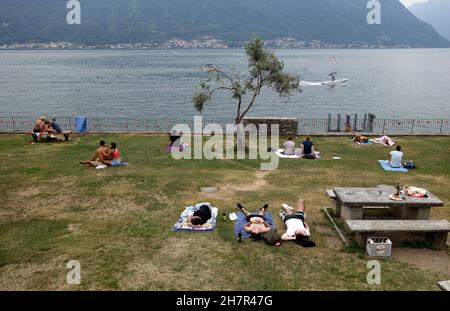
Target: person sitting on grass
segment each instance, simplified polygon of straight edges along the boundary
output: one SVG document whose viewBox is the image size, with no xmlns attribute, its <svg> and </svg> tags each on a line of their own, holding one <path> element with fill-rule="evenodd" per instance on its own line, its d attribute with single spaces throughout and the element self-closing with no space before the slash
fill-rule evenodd
<svg viewBox="0 0 450 311">
<path fill-rule="evenodd" d="M 286 155 L 290 156 L 291 155 L 295 155 L 295 142 L 294 142 L 292 137 L 289 137 L 287 141 L 283 144 L 284 148 L 283 154 Z"/>
<path fill-rule="evenodd" d="M 114 167 L 117 166 L 126 166 L 129 164 L 122 161 L 120 156 L 120 152 L 118 148 L 116 143 L 112 143 L 111 142 L 109 151 L 107 154 L 107 159 L 106 159 L 103 161 L 102 161 L 105 165 Z"/>
<path fill-rule="evenodd" d="M 305 201 L 301 198 L 298 203 L 298 208 L 295 214 L 293 216 L 291 209 L 287 206 L 283 206 L 283 210 L 280 211 L 280 215 L 284 222 L 286 226 L 287 230 L 280 238 L 284 241 L 294 241 L 298 244 L 304 247 L 314 247 L 315 243 L 309 239 L 310 235 L 310 229 L 308 225 L 305 221 Z"/>
<path fill-rule="evenodd" d="M 170 147 L 173 147 L 178 148 L 181 142 L 181 136 L 179 132 L 175 130 L 173 130 L 170 135 L 170 144 L 169 142 Z"/>
<path fill-rule="evenodd" d="M 313 156 L 315 155 L 314 144 L 311 140 L 311 136 L 307 136 L 301 146 L 301 148 L 303 156 Z"/>
<path fill-rule="evenodd" d="M 96 167 L 103 164 L 108 158 L 109 153 L 110 153 L 108 148 L 106 146 L 106 142 L 102 139 L 99 144 L 100 146 L 96 151 L 94 155 L 90 160 L 84 161 L 80 161 L 81 165 L 82 164 L 88 165 Z"/>
<path fill-rule="evenodd" d="M 401 152 L 401 148 L 402 149 L 400 145 L 397 145 L 396 150 L 390 152 L 388 158 L 390 166 L 394 168 L 399 168 L 403 167 L 402 162 L 403 156 L 403 152 Z"/>
<path fill-rule="evenodd" d="M 268 203 L 262 207 L 257 215 L 255 215 L 250 212 L 238 202 L 237 206 L 247 218 L 247 223 L 243 227 L 244 231 L 250 233 L 253 238 L 258 238 L 262 235 L 270 232 L 272 228 L 266 221 L 265 212 L 268 207 Z"/>
<path fill-rule="evenodd" d="M 195 228 L 199 228 L 201 227 L 208 222 L 208 220 L 212 218 L 212 213 L 210 207 L 207 205 L 202 205 L 198 210 L 188 215 L 188 225 L 191 227 Z"/>
</svg>

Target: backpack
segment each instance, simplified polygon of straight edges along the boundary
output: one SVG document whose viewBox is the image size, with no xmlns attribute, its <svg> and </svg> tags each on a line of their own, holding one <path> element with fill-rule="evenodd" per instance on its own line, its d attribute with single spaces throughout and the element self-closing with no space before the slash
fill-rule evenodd
<svg viewBox="0 0 450 311">
<path fill-rule="evenodd" d="M 410 161 L 403 163 L 403 167 L 407 169 L 415 169 L 416 167 L 416 163 L 415 165 L 414 161 L 410 160 Z"/>
<path fill-rule="evenodd" d="M 314 155 L 304 155 L 303 158 L 308 159 L 316 159 L 316 156 Z"/>
</svg>

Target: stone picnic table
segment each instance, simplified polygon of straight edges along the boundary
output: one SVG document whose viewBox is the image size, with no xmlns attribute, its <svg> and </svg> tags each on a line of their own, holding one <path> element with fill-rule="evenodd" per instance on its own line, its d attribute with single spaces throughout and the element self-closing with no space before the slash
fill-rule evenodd
<svg viewBox="0 0 450 311">
<path fill-rule="evenodd" d="M 389 199 L 389 195 L 396 193 L 395 187 L 360 188 L 332 188 L 336 196 L 336 210 L 338 215 L 345 220 L 363 220 L 363 207 L 388 207 L 393 209 L 396 218 L 408 220 L 426 220 L 430 219 L 430 211 L 431 207 L 440 207 L 445 204 L 430 192 L 426 193 L 428 197 L 424 198 L 407 197 L 407 200 L 397 201 Z"/>
</svg>

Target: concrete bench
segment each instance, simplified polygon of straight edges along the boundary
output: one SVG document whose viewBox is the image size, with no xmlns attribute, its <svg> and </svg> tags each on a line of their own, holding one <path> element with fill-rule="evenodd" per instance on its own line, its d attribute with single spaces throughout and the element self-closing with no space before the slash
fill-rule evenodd
<svg viewBox="0 0 450 311">
<path fill-rule="evenodd" d="M 450 280 L 448 281 L 446 281 L 438 282 L 438 286 L 441 290 L 446 291 L 450 291 Z"/>
<path fill-rule="evenodd" d="M 332 199 L 336 199 L 336 196 L 333 190 L 331 189 L 327 189 L 326 192 L 329 198 Z"/>
<path fill-rule="evenodd" d="M 333 206 L 331 207 L 335 208 L 335 213 L 337 217 L 340 217 L 340 206 L 341 205 L 337 204 L 337 198 L 333 190 L 331 189 L 327 189 L 326 192 L 327 196 L 331 199 L 332 203 Z"/>
<path fill-rule="evenodd" d="M 345 226 L 347 230 L 355 234 L 356 240 L 361 246 L 365 246 L 368 237 L 372 235 L 389 237 L 393 244 L 399 244 L 405 241 L 410 241 L 414 242 L 419 241 L 425 241 L 431 243 L 436 249 L 445 250 L 447 246 L 447 240 L 448 232 L 450 232 L 450 223 L 445 220 L 345 220 Z"/>
</svg>

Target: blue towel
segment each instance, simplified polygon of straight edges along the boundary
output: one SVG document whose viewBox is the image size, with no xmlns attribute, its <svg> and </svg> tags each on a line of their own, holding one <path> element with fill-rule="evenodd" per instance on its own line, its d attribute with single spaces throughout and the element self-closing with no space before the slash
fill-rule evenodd
<svg viewBox="0 0 450 311">
<path fill-rule="evenodd" d="M 251 236 L 251 234 L 245 231 L 244 231 L 243 227 L 247 222 L 246 216 L 241 212 L 237 214 L 237 219 L 235 225 L 234 232 L 235 230 L 235 234 L 237 237 L 239 233 L 241 233 L 243 238 L 247 238 Z M 266 220 L 268 224 L 272 226 L 273 229 L 276 229 L 276 225 L 274 221 L 271 213 L 265 213 Z M 252 215 L 257 215 L 257 213 L 252 213 Z"/>
<path fill-rule="evenodd" d="M 87 130 L 87 118 L 85 117 L 80 117 L 80 116 L 75 118 L 75 128 L 77 132 L 82 133 L 86 132 Z"/>
<path fill-rule="evenodd" d="M 401 167 L 403 168 L 395 168 L 391 167 L 388 160 L 380 160 L 378 161 L 385 171 L 400 172 L 408 172 L 408 169 Z"/>
</svg>

